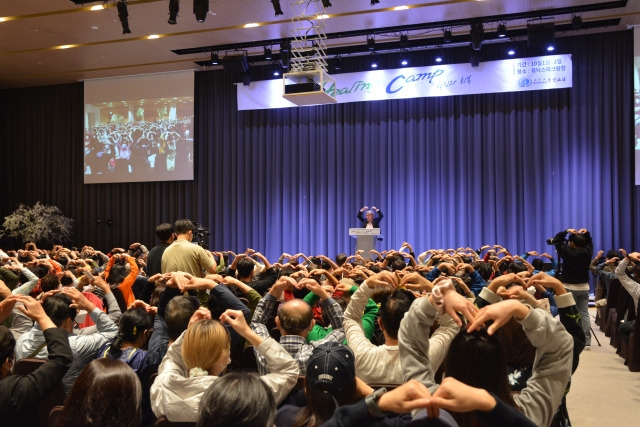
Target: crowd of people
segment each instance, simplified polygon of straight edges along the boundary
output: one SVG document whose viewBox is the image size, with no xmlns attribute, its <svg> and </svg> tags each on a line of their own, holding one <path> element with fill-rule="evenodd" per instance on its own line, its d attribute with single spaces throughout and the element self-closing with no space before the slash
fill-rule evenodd
<svg viewBox="0 0 640 427">
<path fill-rule="evenodd" d="M 193 162 L 193 131 L 192 118 L 179 120 L 162 120 L 154 122 L 141 121 L 131 122 L 102 124 L 91 128 L 85 131 L 84 149 L 85 175 L 128 174 L 162 174 L 180 169 Z"/>
<path fill-rule="evenodd" d="M 61 381 L 67 397 L 53 425 L 153 425 L 157 418 L 206 426 L 402 426 L 406 425 L 571 426 L 566 403 L 572 373 L 577 369 L 581 352 L 590 345 L 583 304 L 589 272 L 620 280 L 637 302 L 640 288 L 635 272 L 640 272 L 640 253 L 594 253 L 588 230 L 566 229 L 550 239 L 563 261 L 562 277 L 555 277 L 560 266 L 550 254 L 531 251 L 518 256 L 499 245 L 470 248 L 426 250 L 416 256 L 408 241 L 399 249 L 332 256 L 284 253 L 272 262 L 251 248 L 237 254 L 231 251 L 211 252 L 192 242 L 196 226 L 187 219 L 160 225 L 155 229 L 160 243 L 150 250 L 139 242 L 104 253 L 92 247 L 39 249 L 31 242 L 24 249 L 0 251 L 0 400 L 4 422 L 13 425 L 37 425 L 39 416 L 32 410 Z M 12 374 L 15 364 L 23 358 L 47 359 L 37 370 L 27 375 Z M 366 207 L 359 212 L 365 226 L 383 215 Z"/>
</svg>

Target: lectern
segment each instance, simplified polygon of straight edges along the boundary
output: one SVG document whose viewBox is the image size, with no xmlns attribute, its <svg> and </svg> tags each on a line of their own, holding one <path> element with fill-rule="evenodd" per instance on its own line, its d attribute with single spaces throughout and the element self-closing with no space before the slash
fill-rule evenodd
<svg viewBox="0 0 640 427">
<path fill-rule="evenodd" d="M 365 259 L 370 258 L 370 252 L 373 248 L 377 250 L 377 242 L 380 235 L 380 228 L 349 228 L 349 235 L 356 239 L 356 250 L 362 250 Z"/>
</svg>

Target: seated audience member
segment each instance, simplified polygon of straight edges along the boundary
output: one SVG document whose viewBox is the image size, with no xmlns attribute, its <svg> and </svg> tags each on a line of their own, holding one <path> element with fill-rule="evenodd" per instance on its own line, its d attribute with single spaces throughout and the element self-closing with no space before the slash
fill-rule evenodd
<svg viewBox="0 0 640 427">
<path fill-rule="evenodd" d="M 282 427 L 300 426 L 311 427 L 319 427 L 332 416 L 335 409 L 343 405 L 355 403 L 358 399 L 357 392 L 355 369 L 355 360 L 353 352 L 347 347 L 339 343 L 328 342 L 316 346 L 308 360 L 305 379 L 305 386 L 306 404 L 302 408 L 292 405 L 285 405 L 278 410 L 275 426 Z"/>
<path fill-rule="evenodd" d="M 478 417 L 485 425 L 499 427 L 507 426 L 534 427 L 535 425 L 516 409 L 507 405 L 494 395 L 483 389 L 472 387 L 451 378 L 445 378 L 433 397 L 424 385 L 413 379 L 388 392 L 383 388 L 371 393 L 363 400 L 351 405 L 343 405 L 336 410 L 331 418 L 322 426 L 326 427 L 371 426 L 453 427 L 458 425 L 449 412 L 464 412 L 475 411 Z M 416 410 L 414 418 L 403 416 L 390 418 L 390 414 L 403 414 Z"/>
<path fill-rule="evenodd" d="M 63 328 L 69 332 L 69 341 L 74 357 L 73 364 L 62 380 L 66 394 L 70 391 L 71 387 L 83 368 L 95 358 L 99 349 L 105 344 L 112 341 L 116 337 L 118 330 L 117 326 L 109 316 L 97 308 L 80 292 L 74 288 L 65 288 L 58 294 L 46 297 L 43 302 L 43 309 L 51 319 L 57 327 Z M 48 353 L 44 345 L 45 339 L 41 328 L 36 324 L 29 332 L 22 335 L 16 342 L 16 360 L 35 357 L 40 358 L 46 358 Z M 74 324 L 77 310 L 85 310 L 97 325 L 74 332 Z M 114 311 L 110 314 L 119 318 L 120 314 L 117 304 L 111 303 L 108 307 Z M 106 290 L 108 296 L 111 292 Z"/>
<path fill-rule="evenodd" d="M 272 391 L 269 387 L 257 374 L 245 372 L 230 372 L 221 377 L 210 386 L 201 398 L 197 427 L 273 427 L 276 416 L 276 402 Z"/>
<path fill-rule="evenodd" d="M 281 333 L 280 343 L 291 355 L 297 362 L 301 374 L 305 374 L 307 361 L 315 346 L 331 341 L 340 343 L 344 340 L 343 321 L 343 313 L 338 304 L 332 298 L 328 298 L 322 302 L 322 310 L 327 314 L 333 329 L 324 339 L 307 344 L 306 337 L 315 324 L 311 307 L 305 302 L 299 299 L 292 299 L 280 305 L 275 319 L 276 325 Z M 266 325 L 269 318 L 284 291 L 290 289 L 295 284 L 295 280 L 289 277 L 281 277 L 261 300 L 255 310 L 251 324 L 251 328 L 263 339 L 269 338 L 269 331 Z M 265 358 L 256 350 L 259 373 L 264 374 L 269 372 Z"/>
<path fill-rule="evenodd" d="M 52 391 L 68 370 L 73 360 L 73 356 L 67 335 L 67 331 L 62 328 L 57 327 L 45 312 L 41 304 L 32 298 L 25 296 L 9 296 L 0 303 L 0 322 L 12 311 L 16 301 L 23 304 L 17 308 L 38 324 L 38 329 L 42 331 L 47 349 L 48 361 L 28 375 L 11 375 L 15 363 L 14 348 L 16 343 L 10 331 L 5 326 L 0 326 L 0 405 L 3 425 L 20 426 L 39 425 L 37 405 Z"/>
<path fill-rule="evenodd" d="M 379 346 L 374 345 L 365 335 L 362 325 L 362 314 L 368 301 L 378 287 L 393 287 L 396 282 L 396 276 L 389 272 L 381 272 L 366 279 L 352 296 L 345 312 L 344 326 L 346 338 L 349 346 L 355 354 L 356 375 L 367 384 L 383 383 L 388 384 L 401 384 L 403 380 L 398 347 L 398 330 L 402 319 L 415 299 L 414 295 L 406 290 L 396 290 L 381 303 L 379 310 L 378 324 L 384 335 L 385 343 Z M 431 338 L 430 356 L 436 370 L 446 355 L 449 344 L 459 329 L 449 317 L 443 315 L 441 325 Z M 405 284 L 410 282 L 410 277 L 406 276 Z M 412 277 L 419 276 L 423 281 L 427 281 L 417 273 Z"/>
<path fill-rule="evenodd" d="M 151 327 L 151 320 L 144 309 L 140 308 L 132 308 L 124 312 L 120 320 L 118 333 L 112 343 L 107 343 L 100 348 L 97 354 L 97 358 L 108 358 L 120 360 L 128 364 L 139 377 L 143 380 L 146 375 L 147 367 L 147 352 L 142 349 L 146 343 L 149 331 Z"/>
<path fill-rule="evenodd" d="M 125 363 L 135 372 L 139 379 L 143 390 L 142 396 L 143 420 L 145 425 L 153 425 L 153 417 L 150 405 L 149 392 L 149 371 L 147 351 L 143 350 L 148 338 L 151 326 L 151 320 L 147 313 L 145 308 L 131 308 L 121 315 L 118 334 L 112 343 L 108 343 L 101 347 L 97 354 L 97 358 L 107 358 L 119 360 Z"/>
<path fill-rule="evenodd" d="M 169 300 L 169 295 L 163 295 L 158 305 L 158 310 L 154 319 L 153 332 L 149 338 L 148 351 L 148 361 L 150 373 L 155 373 L 167 352 L 169 346 L 186 330 L 191 317 L 198 307 L 197 299 L 180 295 L 176 296 Z"/>
<path fill-rule="evenodd" d="M 250 329 L 241 311 L 229 310 L 222 314 L 220 322 L 211 319 L 209 310 L 200 307 L 193 315 L 188 328 L 170 347 L 159 369 L 159 373 L 151 388 L 152 410 L 158 416 L 165 415 L 169 421 L 197 422 L 201 398 L 210 385 L 219 379 L 220 375 L 230 361 L 230 342 L 229 335 L 223 324 L 229 324 L 257 350 L 266 360 L 270 374 L 259 377 L 271 388 L 277 403 L 286 397 L 297 381 L 298 371 L 295 361 L 276 341 L 269 337 L 263 339 Z"/>
<path fill-rule="evenodd" d="M 80 427 L 103 426 L 119 426 L 136 427 L 140 425 L 142 419 L 141 402 L 142 387 L 138 378 L 130 367 L 121 360 L 103 359 L 96 359 L 86 366 L 78 377 L 66 399 L 62 412 L 55 427 L 75 426 Z"/>
<path fill-rule="evenodd" d="M 506 300 L 489 305 L 479 310 L 465 298 L 456 293 L 450 281 L 444 281 L 434 287 L 433 292 L 427 297 L 418 299 L 401 322 L 399 336 L 401 357 L 405 380 L 415 379 L 434 391 L 436 387 L 433 370 L 429 361 L 429 341 L 427 337 L 431 326 L 438 316 L 446 312 L 461 326 L 462 322 L 456 313 L 461 313 L 470 322 L 452 342 L 445 364 L 445 376 L 454 378 L 473 387 L 485 389 L 507 404 L 517 408 L 536 425 L 548 426 L 557 412 L 570 377 L 572 366 L 573 340 L 562 324 L 540 309 L 533 308 L 515 300 Z M 519 322 L 536 351 L 533 373 L 525 388 L 512 398 L 509 389 L 506 365 L 496 340 L 491 335 L 513 317 Z M 476 422 L 474 413 L 464 413 L 455 416 L 464 423 Z M 455 357 L 464 357 L 463 362 L 455 361 Z M 487 321 L 494 322 L 483 330 Z"/>
<path fill-rule="evenodd" d="M 625 251 L 621 249 L 620 251 L 625 258 L 620 262 L 615 271 L 616 276 L 622 285 L 630 295 L 634 303 L 634 307 L 637 313 L 640 296 L 640 284 L 638 281 L 640 278 L 640 253 L 636 252 L 627 255 Z M 619 328 L 620 338 L 628 343 L 631 334 L 635 327 L 636 320 L 628 320 L 625 318 L 623 323 L 620 324 Z M 633 273 L 633 278 L 626 274 L 626 270 L 631 261 L 634 266 Z"/>
<path fill-rule="evenodd" d="M 368 340 L 372 338 L 375 330 L 375 324 L 378 312 L 378 305 L 371 299 L 369 299 L 364 309 L 361 319 L 362 330 L 365 336 Z M 310 292 L 303 298 L 313 309 L 317 307 L 317 302 L 321 303 L 330 297 L 328 291 L 312 279 L 303 279 L 298 284 L 308 283 Z M 320 314 L 322 324 L 316 322 L 314 326 L 307 336 L 307 342 L 318 341 L 322 339 L 332 332 L 333 328 L 326 312 L 321 311 Z M 358 290 L 358 286 L 347 284 L 347 283 L 354 283 L 352 279 L 343 279 L 345 283 L 337 283 L 334 290 L 343 294 L 341 298 L 332 297 L 340 306 L 343 311 L 346 310 L 352 294 Z M 344 343 L 346 346 L 346 339 Z"/>
<path fill-rule="evenodd" d="M 132 288 L 139 271 L 135 258 L 126 254 L 118 254 L 111 257 L 105 271 L 105 279 L 112 289 L 119 289 L 123 296 L 124 300 L 124 307 L 121 306 L 121 311 L 125 311 L 128 306 L 134 302 L 136 298 L 133 293 Z"/>
<path fill-rule="evenodd" d="M 219 275 L 209 275 L 205 278 L 197 278 L 184 273 L 183 278 L 179 278 L 181 291 L 188 291 L 195 290 L 199 292 L 208 291 L 209 295 L 207 302 L 207 306 L 210 311 L 213 318 L 218 319 L 227 310 L 236 310 L 242 312 L 246 322 L 249 323 L 251 318 L 251 313 L 247 306 L 243 303 L 233 294 L 229 288 L 221 283 L 225 280 Z M 230 335 L 231 357 L 233 361 L 239 362 L 243 351 L 245 347 L 245 340 L 228 324 L 225 326 Z"/>
<path fill-rule="evenodd" d="M 249 285 L 262 295 L 264 295 L 275 282 L 277 278 L 277 273 L 267 259 L 260 253 L 249 250 L 250 255 L 246 253 L 238 254 L 234 259 L 229 269 L 229 273 L 233 278 L 234 274 L 238 280 Z M 258 257 L 264 264 L 264 273 L 260 279 L 254 280 L 256 263 L 251 257 L 253 256 Z"/>
</svg>

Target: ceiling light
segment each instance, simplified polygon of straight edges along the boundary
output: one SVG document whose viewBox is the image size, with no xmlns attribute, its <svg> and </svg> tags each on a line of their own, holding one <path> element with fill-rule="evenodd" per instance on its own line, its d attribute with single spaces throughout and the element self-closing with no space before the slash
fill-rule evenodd
<svg viewBox="0 0 640 427">
<path fill-rule="evenodd" d="M 506 37 L 507 33 L 507 29 L 505 24 L 504 23 L 500 23 L 497 30 L 497 34 L 499 38 L 503 38 Z"/>
<path fill-rule="evenodd" d="M 367 47 L 369 51 L 374 51 L 375 49 L 375 40 L 374 36 L 368 36 L 367 39 Z"/>
<path fill-rule="evenodd" d="M 471 40 L 471 45 L 472 49 L 477 51 L 481 49 L 484 37 L 484 31 L 482 22 L 475 22 L 471 24 L 470 38 Z"/>
<path fill-rule="evenodd" d="M 449 43 L 452 42 L 453 39 L 452 32 L 450 29 L 445 29 L 444 32 L 443 36 L 444 40 L 445 43 Z"/>
<path fill-rule="evenodd" d="M 193 0 L 193 13 L 195 14 L 197 22 L 201 23 L 205 22 L 206 16 L 209 11 L 209 0 Z"/>
<path fill-rule="evenodd" d="M 408 60 L 405 58 L 403 58 L 400 63 L 403 66 L 407 66 L 408 64 Z"/>
<path fill-rule="evenodd" d="M 409 6 L 403 5 L 405 6 L 397 6 L 393 8 L 394 11 L 405 10 L 409 9 Z"/>
<path fill-rule="evenodd" d="M 169 16 L 168 23 L 172 25 L 178 24 L 177 23 L 177 15 L 179 11 L 179 0 L 170 0 L 169 5 Z"/>
<path fill-rule="evenodd" d="M 438 63 L 442 62 L 443 60 L 442 54 L 443 53 L 439 52 L 437 54 L 436 52 L 435 58 L 435 62 Z"/>
<path fill-rule="evenodd" d="M 278 0 L 271 0 L 271 2 L 273 6 L 275 14 L 275 16 L 283 15 L 284 13 L 280 5 L 280 1 Z"/>
<path fill-rule="evenodd" d="M 507 54 L 511 56 L 515 55 L 516 52 L 515 51 L 513 48 L 509 48 L 511 49 L 508 49 Z"/>
<path fill-rule="evenodd" d="M 244 25 L 244 28 L 251 28 L 260 26 L 260 24 L 256 23 L 248 23 Z"/>
<path fill-rule="evenodd" d="M 126 0 L 120 0 L 115 4 L 117 5 L 118 15 L 123 30 L 123 34 L 131 33 L 128 22 L 128 13 L 127 4 Z"/>
<path fill-rule="evenodd" d="M 370 64 L 371 68 L 375 68 L 374 69 L 378 68 L 378 56 L 376 55 L 372 55 L 371 61 Z"/>
<path fill-rule="evenodd" d="M 102 5 L 95 5 L 97 6 L 93 6 L 89 9 L 92 11 L 103 10 L 104 8 L 104 6 Z"/>
<path fill-rule="evenodd" d="M 151 39 L 158 39 L 159 37 L 159 35 L 155 34 L 151 34 L 153 35 L 150 35 L 146 38 Z"/>
<path fill-rule="evenodd" d="M 217 52 L 212 52 L 211 54 L 210 61 L 210 65 L 219 65 L 220 63 L 220 61 L 219 56 Z"/>
<path fill-rule="evenodd" d="M 550 45 L 546 47 L 547 51 L 551 52 L 555 50 L 555 47 L 552 45 Z"/>
<path fill-rule="evenodd" d="M 271 48 L 265 47 L 264 48 L 264 59 L 267 60 L 271 60 L 272 58 L 272 52 Z"/>
<path fill-rule="evenodd" d="M 316 18 L 317 19 L 319 20 L 328 19 L 330 18 L 330 15 L 324 14 L 320 14 L 322 15 L 317 15 Z"/>
</svg>

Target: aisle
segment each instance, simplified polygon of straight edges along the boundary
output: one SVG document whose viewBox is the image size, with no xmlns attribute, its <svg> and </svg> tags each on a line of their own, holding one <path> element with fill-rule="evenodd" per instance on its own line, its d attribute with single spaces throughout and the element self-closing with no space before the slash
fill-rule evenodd
<svg viewBox="0 0 640 427">
<path fill-rule="evenodd" d="M 609 340 L 593 322 L 595 314 L 595 308 L 590 308 L 592 327 L 602 346 L 598 346 L 596 340 L 592 338 L 591 349 L 583 352 L 580 358 L 580 363 L 573 377 L 571 390 L 567 397 L 569 412 L 573 427 L 631 426 L 639 423 L 638 417 L 640 413 L 640 372 L 630 372 L 621 357 L 616 354 L 614 348 L 609 344 Z"/>
</svg>

